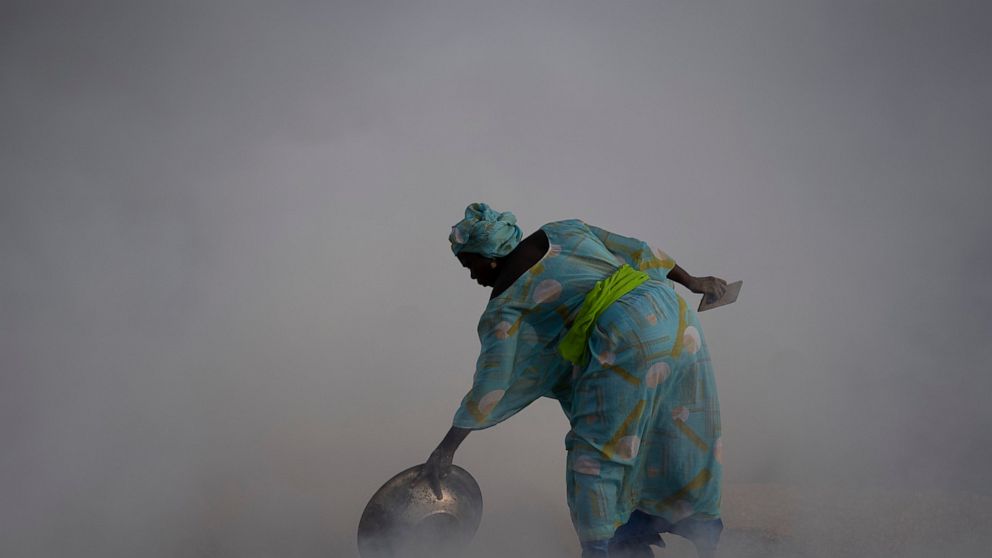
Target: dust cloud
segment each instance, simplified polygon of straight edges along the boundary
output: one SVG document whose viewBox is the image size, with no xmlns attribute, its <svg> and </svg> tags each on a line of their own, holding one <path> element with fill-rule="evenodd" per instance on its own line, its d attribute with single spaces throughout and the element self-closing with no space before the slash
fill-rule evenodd
<svg viewBox="0 0 992 558">
<path fill-rule="evenodd" d="M 388 477 L 425 459 L 442 437 L 470 380 L 478 346 L 474 327 L 487 298 L 449 253 L 447 230 L 475 200 L 515 212 L 526 234 L 549 220 L 575 218 L 659 245 L 691 273 L 745 281 L 739 302 L 701 316 L 717 374 L 725 432 L 724 556 L 981 556 L 992 542 L 987 462 L 992 457 L 990 239 L 992 92 L 990 9 L 986 3 L 961 1 L 504 2 L 421 0 L 345 2 L 5 2 L 0 11 L 0 402 L 0 555 L 7 557 L 357 557 L 356 528 L 366 501 Z M 487 506 L 472 557 L 578 556 L 565 502 L 563 438 L 568 426 L 554 402 L 544 399 L 502 425 L 470 435 L 454 459 L 478 479 Z M 669 536 L 665 556 L 691 556 L 687 543 Z"/>
</svg>

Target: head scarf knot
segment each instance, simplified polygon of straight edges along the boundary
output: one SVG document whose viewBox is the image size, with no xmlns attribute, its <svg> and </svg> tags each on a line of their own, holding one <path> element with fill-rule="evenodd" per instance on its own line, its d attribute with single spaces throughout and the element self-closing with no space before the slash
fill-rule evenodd
<svg viewBox="0 0 992 558">
<path fill-rule="evenodd" d="M 452 227 L 449 239 L 453 253 L 457 255 L 461 252 L 477 253 L 489 258 L 493 258 L 505 256 L 513 250 L 519 242 L 522 234 L 520 229 L 516 224 L 516 217 L 510 212 L 497 212 L 484 203 L 473 203 L 465 209 L 465 218 Z"/>
</svg>

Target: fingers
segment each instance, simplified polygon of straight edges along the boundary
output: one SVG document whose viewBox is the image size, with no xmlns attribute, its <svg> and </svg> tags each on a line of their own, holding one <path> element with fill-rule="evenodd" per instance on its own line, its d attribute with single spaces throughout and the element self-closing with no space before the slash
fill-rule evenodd
<svg viewBox="0 0 992 558">
<path fill-rule="evenodd" d="M 443 496 L 440 479 L 446 475 L 433 466 L 429 462 L 424 464 L 413 481 L 414 485 L 425 482 L 431 490 L 436 499 L 440 500 Z"/>
<path fill-rule="evenodd" d="M 442 497 L 442 492 L 441 488 L 440 479 L 436 476 L 432 475 L 429 480 L 430 482 L 430 486 L 436 498 L 436 499 L 440 500 Z"/>
<path fill-rule="evenodd" d="M 719 299 L 723 296 L 726 291 L 727 282 L 720 278 L 711 276 L 707 278 L 708 282 L 710 283 L 709 287 L 715 298 Z"/>
</svg>

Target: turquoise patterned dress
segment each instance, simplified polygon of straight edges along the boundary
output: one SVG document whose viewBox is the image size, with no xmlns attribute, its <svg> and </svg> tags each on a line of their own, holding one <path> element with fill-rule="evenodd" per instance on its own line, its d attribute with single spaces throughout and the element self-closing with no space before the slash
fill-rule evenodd
<svg viewBox="0 0 992 558">
<path fill-rule="evenodd" d="M 676 263 L 663 252 L 635 239 L 620 236 L 573 219 L 543 225 L 551 246 L 544 257 L 500 295 L 490 300 L 477 328 L 482 346 L 472 387 L 457 411 L 452 424 L 466 429 L 483 429 L 504 421 L 541 396 L 557 399 L 572 425 L 565 439 L 567 495 L 573 523 L 581 541 L 608 540 L 636 508 L 674 523 L 688 518 L 705 520 L 719 518 L 721 483 L 721 440 L 719 408 L 710 360 L 696 314 L 675 291 L 667 275 Z M 563 359 L 556 348 L 591 289 L 625 263 L 649 274 L 650 279 L 616 301 L 597 319 L 588 342 L 590 358 L 584 366 L 575 366 Z"/>
</svg>

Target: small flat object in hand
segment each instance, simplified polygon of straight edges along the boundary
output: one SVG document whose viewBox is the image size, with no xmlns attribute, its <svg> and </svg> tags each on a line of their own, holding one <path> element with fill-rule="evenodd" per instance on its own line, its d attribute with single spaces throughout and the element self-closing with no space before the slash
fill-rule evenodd
<svg viewBox="0 0 992 558">
<path fill-rule="evenodd" d="M 700 312 L 732 303 L 737 300 L 738 294 L 742 285 L 742 281 L 736 281 L 736 282 L 728 284 L 723 295 L 718 298 L 712 297 L 708 294 L 703 296 L 698 307 L 697 311 Z"/>
</svg>

